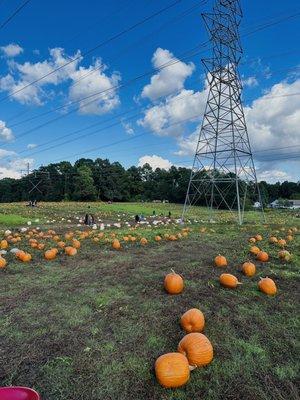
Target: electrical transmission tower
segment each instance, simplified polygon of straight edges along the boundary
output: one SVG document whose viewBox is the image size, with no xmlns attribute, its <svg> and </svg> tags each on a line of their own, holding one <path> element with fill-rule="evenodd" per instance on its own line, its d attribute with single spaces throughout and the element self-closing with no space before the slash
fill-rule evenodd
<svg viewBox="0 0 300 400">
<path fill-rule="evenodd" d="M 212 46 L 212 57 L 202 61 L 206 69 L 209 86 L 208 98 L 200 132 L 187 192 L 183 212 L 183 218 L 190 206 L 204 201 L 210 210 L 211 218 L 213 209 L 225 208 L 233 212 L 237 211 L 238 223 L 242 224 L 244 216 L 245 203 L 250 191 L 255 190 L 263 216 L 262 202 L 256 175 L 241 99 L 242 85 L 238 70 L 238 66 L 242 55 L 242 49 L 239 34 L 239 27 L 242 17 L 242 12 L 239 0 L 216 0 L 212 13 L 203 14 L 204 21 L 209 33 Z"/>
</svg>

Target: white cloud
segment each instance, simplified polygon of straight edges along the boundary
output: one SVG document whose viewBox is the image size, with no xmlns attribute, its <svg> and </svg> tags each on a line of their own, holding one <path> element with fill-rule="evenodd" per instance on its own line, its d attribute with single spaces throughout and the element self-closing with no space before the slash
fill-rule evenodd
<svg viewBox="0 0 300 400">
<path fill-rule="evenodd" d="M 155 170 L 157 168 L 159 168 L 167 170 L 173 165 L 170 161 L 159 156 L 155 155 L 149 156 L 151 155 L 145 155 L 140 158 L 139 159 L 138 166 L 142 167 L 143 165 L 148 164 Z"/>
<path fill-rule="evenodd" d="M 242 83 L 244 87 L 254 87 L 258 86 L 258 79 L 257 81 L 256 77 L 252 76 L 247 78 L 242 79 Z"/>
<path fill-rule="evenodd" d="M 7 91 L 12 98 L 23 104 L 29 104 L 42 105 L 47 97 L 47 93 L 43 89 L 44 86 L 50 85 L 57 85 L 70 79 L 70 75 L 75 71 L 81 59 L 79 50 L 74 56 L 67 56 L 62 48 L 54 48 L 49 50 L 50 54 L 50 59 L 35 63 L 27 62 L 21 64 L 14 61 L 9 62 L 10 73 L 0 78 L 0 89 L 3 91 Z M 68 62 L 72 58 L 77 60 L 63 68 L 53 73 L 52 72 Z M 26 86 L 39 79 L 45 77 L 34 84 L 27 87 Z M 49 76 L 43 77 L 48 74 L 51 74 Z M 25 87 L 22 91 L 18 91 Z"/>
<path fill-rule="evenodd" d="M 109 77 L 105 72 L 107 68 L 100 59 L 97 59 L 94 65 L 92 65 L 87 68 L 81 67 L 77 70 L 72 72 L 70 76 L 73 81 L 80 80 L 70 87 L 69 92 L 69 99 L 72 101 L 78 101 L 82 98 L 88 97 L 87 99 L 79 102 L 79 112 L 82 114 L 91 114 L 100 115 L 109 112 L 115 108 L 121 103 L 118 95 L 116 86 L 118 85 L 121 79 L 120 74 L 115 72 Z M 94 96 L 92 96 L 97 93 L 100 93 Z"/>
<path fill-rule="evenodd" d="M 180 93 L 174 96 L 167 97 L 165 101 L 146 110 L 144 118 L 138 121 L 138 124 L 160 136 L 167 136 L 180 137 L 184 132 L 186 124 L 191 120 L 198 120 L 202 118 L 207 97 L 207 93 L 206 90 L 199 92 L 195 92 L 192 90 L 183 89 Z"/>
<path fill-rule="evenodd" d="M 279 181 L 281 182 L 284 181 L 289 181 L 293 180 L 291 176 L 291 175 L 284 171 L 275 169 L 262 171 L 263 170 L 259 169 L 257 171 L 257 177 L 259 181 L 266 181 L 270 183 L 275 183 Z"/>
<path fill-rule="evenodd" d="M 29 149 L 33 149 L 38 146 L 36 145 L 38 144 L 31 143 L 27 145 L 27 148 Z"/>
<path fill-rule="evenodd" d="M 12 156 L 16 154 L 14 151 L 9 151 L 4 149 L 0 149 L 0 161 L 3 158 L 5 158 L 9 156 Z"/>
<path fill-rule="evenodd" d="M 245 107 L 245 113 L 250 140 L 254 154 L 257 150 L 256 158 L 262 161 L 269 156 L 281 154 L 291 154 L 292 147 L 300 144 L 300 96 L 288 96 L 291 94 L 300 92 L 300 78 L 292 82 L 284 81 L 275 85 L 265 94 L 254 101 L 251 106 Z M 261 149 L 277 148 L 279 150 L 259 153 Z M 289 149 L 280 149 L 287 146 L 292 146 Z"/>
<path fill-rule="evenodd" d="M 193 73 L 195 67 L 193 63 L 187 64 L 177 59 L 173 55 L 170 51 L 164 49 L 158 48 L 155 52 L 152 59 L 152 63 L 154 68 L 158 69 L 162 66 L 169 65 L 170 63 L 170 66 L 166 68 L 160 69 L 158 73 L 152 76 L 150 84 L 146 85 L 143 89 L 141 96 L 144 98 L 148 98 L 152 101 L 159 97 L 166 95 L 171 92 L 176 90 L 180 91 L 184 87 L 184 83 L 187 78 Z"/>
<path fill-rule="evenodd" d="M 13 178 L 17 179 L 21 177 L 21 170 L 27 169 L 27 164 L 29 163 L 31 169 L 35 160 L 26 158 L 21 158 L 13 151 L 8 151 L 0 148 L 0 179 L 7 178 Z"/>
<path fill-rule="evenodd" d="M 17 44 L 12 43 L 5 46 L 0 47 L 0 50 L 4 53 L 6 57 L 10 57 L 11 58 L 16 56 L 22 53 L 23 52 L 23 48 Z"/>
<path fill-rule="evenodd" d="M 10 128 L 6 127 L 6 123 L 4 121 L 0 120 L 0 140 L 5 141 L 9 141 L 14 139 L 14 136 L 12 130 Z"/>
<path fill-rule="evenodd" d="M 122 120 L 122 125 L 125 130 L 125 131 L 128 135 L 132 135 L 134 134 L 134 130 L 131 123 L 123 121 Z"/>
</svg>

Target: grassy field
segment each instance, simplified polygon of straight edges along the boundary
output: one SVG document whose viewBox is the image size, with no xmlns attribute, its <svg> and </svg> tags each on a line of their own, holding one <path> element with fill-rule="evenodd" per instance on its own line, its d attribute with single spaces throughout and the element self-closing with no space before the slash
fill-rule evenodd
<svg viewBox="0 0 300 400">
<path fill-rule="evenodd" d="M 204 399 L 215 400 L 299 400 L 299 362 L 299 319 L 300 221 L 293 212 L 267 212 L 267 222 L 263 225 L 259 223 L 254 212 L 247 213 L 248 224 L 240 227 L 232 223 L 230 214 L 220 212 L 218 223 L 210 224 L 203 222 L 207 216 L 205 209 L 195 208 L 191 210 L 190 232 L 188 236 L 175 241 L 163 240 L 157 244 L 153 239 L 156 234 L 178 234 L 183 227 L 174 222 L 156 226 L 150 217 L 155 209 L 157 215 L 171 213 L 174 218 L 180 217 L 181 206 L 166 204 L 122 204 L 46 203 L 35 209 L 20 204 L 0 205 L 2 237 L 5 230 L 25 226 L 29 220 L 33 227 L 54 229 L 61 238 L 66 231 L 79 229 L 79 220 L 87 210 L 95 214 L 97 222 L 122 223 L 121 227 L 105 227 L 105 238 L 97 244 L 90 238 L 82 240 L 80 249 L 75 257 L 68 257 L 61 253 L 54 261 L 46 261 L 40 252 L 30 248 L 24 236 L 17 246 L 32 253 L 32 261 L 27 264 L 18 262 L 12 254 L 7 254 L 7 267 L 0 271 L 0 341 L 0 385 L 23 385 L 33 387 L 40 392 L 43 400 L 129 400 L 133 399 L 176 400 Z M 164 389 L 156 382 L 153 366 L 156 358 L 164 353 L 176 351 L 178 343 L 184 334 L 178 322 L 183 312 L 192 307 L 200 308 L 204 312 L 206 320 L 205 333 L 214 346 L 214 360 L 209 366 L 193 370 L 189 384 L 179 389 Z M 257 245 L 270 254 L 270 262 L 257 264 L 257 274 L 252 278 L 245 278 L 240 271 L 241 264 L 249 258 L 248 237 L 261 233 L 265 239 Z M 235 290 L 221 288 L 218 281 L 221 271 L 213 266 L 213 258 L 220 253 L 227 257 L 229 264 L 227 271 L 236 275 L 243 284 Z M 290 227 L 298 227 L 298 231 L 286 247 L 293 255 L 291 263 L 283 263 L 278 258 L 278 248 L 267 241 L 271 233 L 285 238 Z M 185 289 L 181 295 L 169 296 L 163 289 L 163 278 L 172 268 L 184 277 Z M 140 246 L 139 241 L 132 243 L 122 242 L 122 251 L 116 251 L 111 248 L 112 234 L 120 238 L 129 233 L 149 239 L 148 245 Z M 269 297 L 256 290 L 259 277 L 272 277 L 279 288 L 276 297 Z M 133 230 L 125 222 L 131 223 L 136 213 L 146 215 L 151 223 Z M 21 220 L 15 224 L 13 216 L 17 216 Z"/>
</svg>

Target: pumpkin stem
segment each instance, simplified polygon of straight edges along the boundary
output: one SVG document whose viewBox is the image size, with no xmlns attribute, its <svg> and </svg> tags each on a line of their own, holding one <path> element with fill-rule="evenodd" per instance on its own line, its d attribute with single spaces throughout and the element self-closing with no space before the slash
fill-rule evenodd
<svg viewBox="0 0 300 400">
<path fill-rule="evenodd" d="M 192 371 L 197 368 L 197 366 L 193 366 L 189 365 L 189 370 Z"/>
<path fill-rule="evenodd" d="M 237 285 L 242 285 L 244 283 L 240 282 L 237 282 Z"/>
<path fill-rule="evenodd" d="M 174 269 L 171 268 L 171 272 L 174 274 L 176 274 L 174 270 Z"/>
</svg>

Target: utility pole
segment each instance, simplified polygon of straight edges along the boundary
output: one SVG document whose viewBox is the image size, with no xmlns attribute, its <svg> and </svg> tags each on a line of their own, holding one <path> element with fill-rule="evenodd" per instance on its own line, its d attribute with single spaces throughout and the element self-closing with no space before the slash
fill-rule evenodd
<svg viewBox="0 0 300 400">
<path fill-rule="evenodd" d="M 206 13 L 202 15 L 212 43 L 212 57 L 202 60 L 206 70 L 209 87 L 209 92 L 189 182 L 182 217 L 184 218 L 190 206 L 204 201 L 209 209 L 209 213 L 211 220 L 215 209 L 225 208 L 235 215 L 238 223 L 243 223 L 246 198 L 250 187 L 254 185 L 256 196 L 259 201 L 263 218 L 263 206 L 255 169 L 241 98 L 242 86 L 238 68 L 242 53 L 239 32 L 242 15 L 240 0 L 216 0 L 212 13 Z"/>
</svg>

